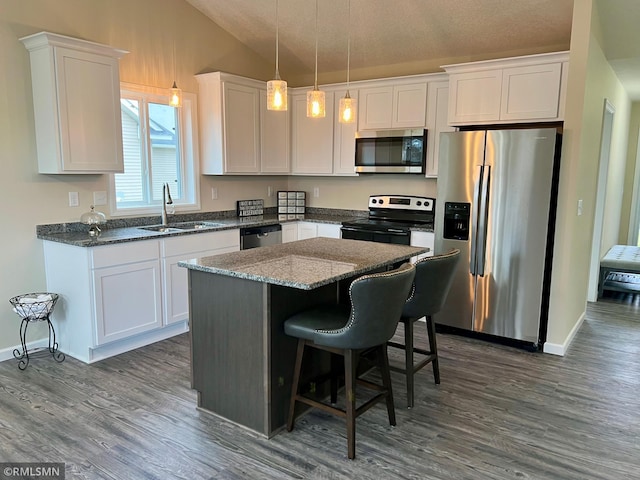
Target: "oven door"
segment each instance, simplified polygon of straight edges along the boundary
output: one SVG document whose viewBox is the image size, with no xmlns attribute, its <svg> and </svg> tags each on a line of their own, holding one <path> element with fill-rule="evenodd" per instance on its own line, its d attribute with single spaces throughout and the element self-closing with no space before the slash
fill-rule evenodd
<svg viewBox="0 0 640 480">
<path fill-rule="evenodd" d="M 382 243 L 386 243 L 406 245 L 410 245 L 410 231 L 392 228 L 375 230 L 358 228 L 359 227 L 342 226 L 341 230 L 343 239 L 349 239 L 371 241 Z"/>
</svg>

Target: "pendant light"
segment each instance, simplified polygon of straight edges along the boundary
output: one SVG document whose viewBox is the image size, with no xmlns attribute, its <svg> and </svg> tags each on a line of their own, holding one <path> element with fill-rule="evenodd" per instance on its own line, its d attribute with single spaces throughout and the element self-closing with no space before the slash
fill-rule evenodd
<svg viewBox="0 0 640 480">
<path fill-rule="evenodd" d="M 356 119 L 357 100 L 351 98 L 349 93 L 350 53 L 350 6 L 351 0 L 348 0 L 348 40 L 347 63 L 347 73 L 346 92 L 345 97 L 341 98 L 339 104 L 339 123 L 354 123 Z"/>
<path fill-rule="evenodd" d="M 287 82 L 281 79 L 279 73 L 279 29 L 278 0 L 276 0 L 276 48 L 275 79 L 267 82 L 267 110 L 283 111 L 287 111 Z"/>
<path fill-rule="evenodd" d="M 182 106 L 182 89 L 178 88 L 175 80 L 176 76 L 176 56 L 175 39 L 174 37 L 173 46 L 173 58 L 174 80 L 173 85 L 170 90 L 170 98 L 169 105 L 173 107 L 178 108 Z"/>
<path fill-rule="evenodd" d="M 315 72 L 314 89 L 307 93 L 307 117 L 316 118 L 325 118 L 325 92 L 318 90 L 317 79 L 317 68 L 318 46 L 318 0 L 316 0 L 316 23 L 315 42 L 316 40 L 315 49 Z"/>
</svg>

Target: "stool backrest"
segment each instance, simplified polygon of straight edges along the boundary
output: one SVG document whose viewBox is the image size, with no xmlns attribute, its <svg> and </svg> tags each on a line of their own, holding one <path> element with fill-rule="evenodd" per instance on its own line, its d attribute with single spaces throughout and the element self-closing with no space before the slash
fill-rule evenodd
<svg viewBox="0 0 640 480">
<path fill-rule="evenodd" d="M 415 267 L 409 263 L 405 263 L 397 269 L 386 272 L 365 275 L 353 281 L 349 290 L 351 305 L 350 317 L 345 326 L 338 330 L 326 331 L 332 335 L 323 336 L 323 343 L 337 348 L 360 349 L 367 348 L 384 344 L 394 335 L 404 305 L 410 293 L 415 273 Z"/>
<path fill-rule="evenodd" d="M 415 265 L 416 271 L 412 295 L 403 307 L 402 317 L 417 318 L 437 313 L 443 306 L 453 281 L 455 268 L 459 260 L 460 254 L 460 249 L 453 249 L 447 253 L 420 259 Z"/>
</svg>

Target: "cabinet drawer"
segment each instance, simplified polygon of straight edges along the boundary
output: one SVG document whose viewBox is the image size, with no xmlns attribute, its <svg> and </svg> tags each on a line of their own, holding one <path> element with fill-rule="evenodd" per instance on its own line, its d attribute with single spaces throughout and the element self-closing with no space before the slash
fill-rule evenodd
<svg viewBox="0 0 640 480">
<path fill-rule="evenodd" d="M 159 240 L 152 240 L 150 241 L 139 241 L 122 244 L 94 247 L 92 252 L 93 268 L 101 268 L 109 266 L 154 260 L 159 258 Z"/>
<path fill-rule="evenodd" d="M 208 250 L 215 250 L 221 248 L 237 247 L 239 249 L 240 242 L 238 229 L 228 230 L 171 237 L 163 240 L 163 249 L 162 256 L 166 257 L 194 252 L 200 252 Z"/>
</svg>

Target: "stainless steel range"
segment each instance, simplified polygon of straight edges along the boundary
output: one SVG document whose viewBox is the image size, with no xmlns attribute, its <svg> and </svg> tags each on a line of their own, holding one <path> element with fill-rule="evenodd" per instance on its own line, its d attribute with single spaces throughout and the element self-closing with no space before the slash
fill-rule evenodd
<svg viewBox="0 0 640 480">
<path fill-rule="evenodd" d="M 434 223 L 435 203 L 435 198 L 403 195 L 374 195 L 369 197 L 369 217 L 362 219 L 356 219 L 342 223 L 342 238 L 408 245 L 410 245 L 411 227 L 433 228 Z"/>
</svg>

